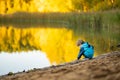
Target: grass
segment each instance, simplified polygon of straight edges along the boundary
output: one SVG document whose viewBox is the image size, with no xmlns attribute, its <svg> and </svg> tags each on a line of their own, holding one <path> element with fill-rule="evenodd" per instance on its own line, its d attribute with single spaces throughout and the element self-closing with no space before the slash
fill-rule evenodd
<svg viewBox="0 0 120 80">
<path fill-rule="evenodd" d="M 41 24 L 42 25 L 54 23 L 55 24 L 59 24 L 68 25 L 69 27 L 72 26 L 70 27 L 75 27 L 75 28 L 79 26 L 79 25 L 87 27 L 85 26 L 89 26 L 90 28 L 90 26 L 95 27 L 106 26 L 108 24 L 110 25 L 115 24 L 119 24 L 120 22 L 120 12 L 119 10 L 115 10 L 115 11 L 98 12 L 88 13 L 75 13 L 77 12 L 69 13 L 34 13 L 18 12 L 13 14 L 5 15 L 0 15 L 0 24 L 24 24 L 37 25 Z"/>
<path fill-rule="evenodd" d="M 84 35 L 88 41 L 89 42 L 95 41 L 94 44 L 97 44 L 101 42 L 102 41 L 99 41 L 104 39 L 105 45 L 108 45 L 105 49 L 108 49 L 108 46 L 115 45 L 117 44 L 113 44 L 113 41 L 117 41 L 114 43 L 118 43 L 120 40 L 119 33 L 120 35 L 120 10 L 113 10 L 111 11 L 98 12 L 84 13 L 79 13 L 75 12 L 67 13 L 34 13 L 18 12 L 13 14 L 5 15 L 0 15 L 0 25 L 12 25 L 16 27 L 24 28 L 32 26 L 33 27 L 35 27 L 41 25 L 45 25 L 42 27 L 56 27 L 58 28 L 62 26 L 63 24 L 66 28 L 71 29 L 72 29 L 74 33 L 74 36 L 77 36 Z M 96 40 L 93 39 L 97 38 L 96 39 Z M 105 47 L 101 47 L 103 48 Z M 100 49 L 99 47 L 98 49 Z"/>
</svg>

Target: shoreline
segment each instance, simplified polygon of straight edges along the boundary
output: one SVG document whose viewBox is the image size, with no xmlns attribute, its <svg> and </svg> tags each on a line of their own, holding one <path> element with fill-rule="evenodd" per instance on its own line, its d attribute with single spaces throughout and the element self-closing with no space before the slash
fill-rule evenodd
<svg viewBox="0 0 120 80">
<path fill-rule="evenodd" d="M 71 62 L 66 63 L 54 66 L 54 65 L 52 66 L 38 69 L 34 68 L 33 70 L 26 71 L 15 73 L 13 73 L 5 75 L 0 76 L 0 80 L 62 80 L 60 79 L 65 80 L 77 80 L 81 78 L 82 76 L 82 79 L 80 80 L 91 80 L 89 79 L 96 80 L 119 80 L 120 78 L 120 51 L 113 51 L 115 52 L 111 52 L 109 53 L 103 54 L 94 58 L 90 60 L 78 60 Z"/>
</svg>

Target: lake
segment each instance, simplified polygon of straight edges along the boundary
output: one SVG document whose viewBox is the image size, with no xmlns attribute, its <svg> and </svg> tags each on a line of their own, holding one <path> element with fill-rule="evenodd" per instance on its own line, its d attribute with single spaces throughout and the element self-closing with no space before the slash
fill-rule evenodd
<svg viewBox="0 0 120 80">
<path fill-rule="evenodd" d="M 15 72 L 13 73 L 18 72 L 30 70 L 36 68 L 41 68 L 45 67 L 50 66 L 50 62 L 49 62 L 48 58 L 47 58 L 45 53 L 40 51 L 32 50 L 34 51 L 30 51 L 24 52 L 26 51 L 18 52 L 14 52 L 10 53 L 6 52 L 1 52 L 0 55 L 0 75 L 6 74 L 10 72 Z"/>
<path fill-rule="evenodd" d="M 9 24 L 0 25 L 0 75 L 2 75 L 6 74 L 10 72 L 17 72 L 25 70 L 25 71 L 28 70 L 35 68 L 42 68 L 47 67 L 51 65 L 55 65 L 59 64 L 76 60 L 79 51 L 79 47 L 76 46 L 76 43 L 78 39 L 81 39 L 88 42 L 94 46 L 95 50 L 95 55 L 93 56 L 97 56 L 105 53 L 116 50 L 116 46 L 120 43 L 120 28 L 119 26 L 101 26 L 95 27 L 91 26 L 83 27 L 87 25 L 81 26 L 77 26 L 73 24 L 71 25 L 65 24 L 67 23 L 59 24 L 53 24 L 53 22 L 51 26 L 51 24 L 45 25 L 31 25 L 33 24 L 27 25 L 7 25 Z"/>
</svg>

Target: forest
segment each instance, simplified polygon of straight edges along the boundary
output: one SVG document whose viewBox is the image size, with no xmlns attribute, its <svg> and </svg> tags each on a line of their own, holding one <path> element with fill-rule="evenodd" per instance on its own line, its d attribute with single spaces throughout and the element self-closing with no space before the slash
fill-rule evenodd
<svg viewBox="0 0 120 80">
<path fill-rule="evenodd" d="M 114 9 L 119 9 L 120 7 L 120 0 L 53 0 L 55 1 L 51 0 L 0 0 L 0 14 L 8 14 L 16 12 L 87 12 L 102 11 Z"/>
</svg>

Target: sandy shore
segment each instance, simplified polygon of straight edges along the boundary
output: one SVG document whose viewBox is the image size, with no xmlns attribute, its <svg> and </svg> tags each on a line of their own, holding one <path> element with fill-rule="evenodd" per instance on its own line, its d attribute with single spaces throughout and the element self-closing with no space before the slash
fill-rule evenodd
<svg viewBox="0 0 120 80">
<path fill-rule="evenodd" d="M 101 55 L 93 59 L 89 60 L 82 60 L 82 61 L 80 60 L 68 63 L 63 64 L 56 66 L 52 66 L 47 68 L 39 69 L 35 69 L 30 71 L 17 73 L 16 74 L 6 75 L 4 76 L 0 76 L 0 80 L 120 80 L 120 53 L 119 51 L 115 51 L 115 52 L 108 53 L 104 55 Z"/>
</svg>

